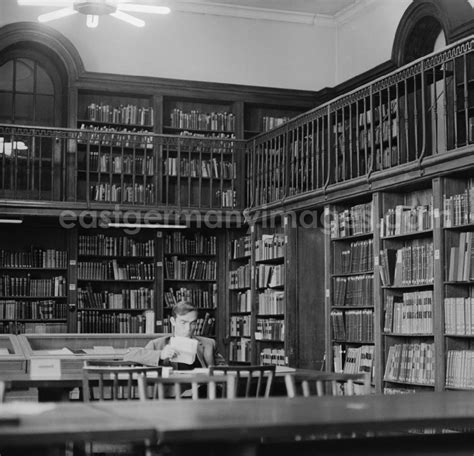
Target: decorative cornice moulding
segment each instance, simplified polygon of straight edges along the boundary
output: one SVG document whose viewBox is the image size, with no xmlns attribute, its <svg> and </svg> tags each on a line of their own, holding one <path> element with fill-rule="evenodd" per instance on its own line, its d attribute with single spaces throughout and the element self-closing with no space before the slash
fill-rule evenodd
<svg viewBox="0 0 474 456">
<path fill-rule="evenodd" d="M 351 20 L 357 15 L 361 13 L 365 10 L 371 5 L 378 3 L 380 4 L 380 0 L 358 0 L 353 4 L 348 6 L 336 14 L 334 18 L 335 25 L 339 26 L 345 24 Z"/>
<path fill-rule="evenodd" d="M 307 25 L 317 25 L 329 27 L 334 27 L 336 23 L 333 17 L 326 15 L 318 15 L 307 13 L 261 8 L 214 3 L 190 0 L 176 2 L 172 10 L 200 14 L 205 14 L 223 16 L 227 16 L 255 20 L 254 19 L 304 24 Z"/>
</svg>

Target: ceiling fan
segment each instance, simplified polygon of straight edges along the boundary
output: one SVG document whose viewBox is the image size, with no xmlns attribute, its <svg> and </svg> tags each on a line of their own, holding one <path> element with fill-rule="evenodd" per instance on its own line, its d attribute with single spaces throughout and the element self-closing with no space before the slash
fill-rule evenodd
<svg viewBox="0 0 474 456">
<path fill-rule="evenodd" d="M 99 16 L 110 15 L 118 19 L 138 27 L 144 27 L 145 21 L 127 13 L 129 12 L 159 14 L 168 14 L 171 10 L 166 6 L 158 6 L 154 0 L 135 1 L 133 0 L 33 0 L 17 0 L 19 6 L 54 6 L 60 8 L 48 13 L 43 14 L 38 17 L 38 22 L 47 22 L 78 13 L 86 15 L 86 25 L 91 28 L 97 27 L 99 22 Z"/>
</svg>

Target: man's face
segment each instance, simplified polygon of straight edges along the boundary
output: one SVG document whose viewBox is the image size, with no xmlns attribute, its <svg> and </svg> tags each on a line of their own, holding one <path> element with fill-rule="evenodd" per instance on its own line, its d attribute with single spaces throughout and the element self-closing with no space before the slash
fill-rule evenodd
<svg viewBox="0 0 474 456">
<path fill-rule="evenodd" d="M 198 316 L 196 311 L 193 311 L 183 315 L 177 315 L 174 319 L 172 316 L 170 320 L 174 328 L 174 335 L 184 337 L 192 337 L 196 328 Z"/>
</svg>

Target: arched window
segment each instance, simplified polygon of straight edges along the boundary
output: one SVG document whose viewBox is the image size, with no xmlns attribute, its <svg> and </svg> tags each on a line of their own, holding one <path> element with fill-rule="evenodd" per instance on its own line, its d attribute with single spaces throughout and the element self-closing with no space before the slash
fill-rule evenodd
<svg viewBox="0 0 474 456">
<path fill-rule="evenodd" d="M 27 125 L 48 126 L 62 126 L 63 98 L 63 84 L 52 62 L 42 54 L 20 50 L 15 50 L 4 54 L 0 59 L 0 123 L 11 123 Z"/>
</svg>

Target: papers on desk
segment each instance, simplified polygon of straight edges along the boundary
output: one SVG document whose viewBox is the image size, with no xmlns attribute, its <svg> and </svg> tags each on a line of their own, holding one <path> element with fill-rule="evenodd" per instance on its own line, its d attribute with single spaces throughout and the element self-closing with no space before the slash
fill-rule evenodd
<svg viewBox="0 0 474 456">
<path fill-rule="evenodd" d="M 1 347 L 0 350 L 0 356 L 5 356 L 10 355 L 10 353 L 8 349 L 9 348 L 5 348 Z"/>
<path fill-rule="evenodd" d="M 198 341 L 192 338 L 178 336 L 170 337 L 170 341 L 169 345 L 177 351 L 177 356 L 173 357 L 172 360 L 173 362 L 182 363 L 190 365 L 194 363 L 196 357 Z"/>
<path fill-rule="evenodd" d="M 281 366 L 277 365 L 275 371 L 277 373 L 286 373 L 295 372 L 296 370 L 297 369 L 286 366 Z"/>
<path fill-rule="evenodd" d="M 0 406 L 0 418 L 9 415 L 18 417 L 18 415 L 38 415 L 47 411 L 53 410 L 57 406 L 53 403 L 45 403 L 22 401 L 11 401 L 13 402 L 1 403 Z"/>
</svg>

